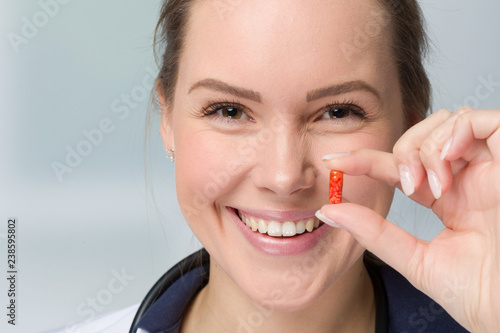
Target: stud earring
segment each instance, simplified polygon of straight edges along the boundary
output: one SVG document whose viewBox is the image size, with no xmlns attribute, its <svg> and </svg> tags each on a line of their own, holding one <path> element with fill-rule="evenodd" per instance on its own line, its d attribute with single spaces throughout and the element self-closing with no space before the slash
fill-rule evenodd
<svg viewBox="0 0 500 333">
<path fill-rule="evenodd" d="M 176 161 L 175 160 L 175 150 L 172 148 L 166 150 L 166 157 L 172 162 Z"/>
</svg>

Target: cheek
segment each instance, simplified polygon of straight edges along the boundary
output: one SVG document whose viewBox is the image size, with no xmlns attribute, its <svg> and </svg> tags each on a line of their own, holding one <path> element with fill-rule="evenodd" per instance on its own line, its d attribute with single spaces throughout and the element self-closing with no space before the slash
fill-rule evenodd
<svg viewBox="0 0 500 333">
<path fill-rule="evenodd" d="M 175 171 L 176 187 L 179 204 L 189 221 L 188 216 L 195 214 L 201 216 L 207 213 L 207 209 L 212 208 L 215 201 L 233 188 L 245 171 L 242 159 L 237 157 L 237 144 L 233 141 L 221 138 L 216 134 L 192 128 L 180 127 L 175 138 L 176 148 L 176 160 Z"/>
<path fill-rule="evenodd" d="M 199 214 L 199 212 L 208 208 L 221 190 L 221 186 L 214 181 L 211 176 L 220 169 L 220 164 L 223 159 L 223 155 L 218 158 L 217 144 L 201 133 L 183 128 L 175 132 L 180 134 L 175 138 L 176 148 L 176 156 L 175 173 L 176 187 L 179 203 L 183 211 L 189 209 L 191 215 L 194 213 Z"/>
</svg>

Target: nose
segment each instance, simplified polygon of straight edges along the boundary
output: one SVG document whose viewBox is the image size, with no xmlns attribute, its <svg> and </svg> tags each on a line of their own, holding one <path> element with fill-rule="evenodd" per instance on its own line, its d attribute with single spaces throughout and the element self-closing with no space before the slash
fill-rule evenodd
<svg viewBox="0 0 500 333">
<path fill-rule="evenodd" d="M 271 131 L 269 138 L 262 146 L 258 155 L 258 162 L 254 167 L 252 174 L 253 183 L 258 188 L 264 191 L 271 192 L 280 197 L 287 197 L 308 189 L 314 186 L 316 175 L 312 161 L 310 145 L 306 137 L 291 129 L 281 129 L 279 130 Z"/>
</svg>

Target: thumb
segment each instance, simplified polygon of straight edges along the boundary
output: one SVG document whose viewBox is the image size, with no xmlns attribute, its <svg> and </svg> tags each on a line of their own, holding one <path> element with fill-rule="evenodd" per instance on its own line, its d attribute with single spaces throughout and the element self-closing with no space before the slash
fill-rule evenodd
<svg viewBox="0 0 500 333">
<path fill-rule="evenodd" d="M 418 267 L 419 259 L 424 245 L 422 241 L 387 220 L 372 210 L 363 206 L 351 203 L 341 203 L 343 204 L 327 205 L 323 206 L 316 216 L 325 223 L 333 227 L 340 228 L 347 231 L 364 247 L 407 278 L 412 283 L 415 281 L 414 268 Z"/>
</svg>

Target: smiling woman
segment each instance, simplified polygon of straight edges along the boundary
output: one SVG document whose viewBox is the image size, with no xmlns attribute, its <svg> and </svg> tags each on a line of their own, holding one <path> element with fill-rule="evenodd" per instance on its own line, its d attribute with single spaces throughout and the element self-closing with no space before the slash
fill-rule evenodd
<svg viewBox="0 0 500 333">
<path fill-rule="evenodd" d="M 497 332 L 500 304 L 490 296 L 499 294 L 498 223 L 499 110 L 473 110 L 464 107 L 457 112 L 440 111 L 424 120 L 429 104 L 429 83 L 422 65 L 425 40 L 417 1 L 367 0 L 254 0 L 164 0 L 157 35 L 161 69 L 155 85 L 161 108 L 161 130 L 164 146 L 175 163 L 175 177 L 179 204 L 188 224 L 205 248 L 172 268 L 145 299 L 130 330 L 134 332 L 382 332 L 421 331 L 444 332 Z M 446 229 L 431 242 L 420 241 L 384 220 L 397 187 L 418 203 L 433 210 L 444 223 Z M 329 176 L 331 168 L 345 174 L 341 204 L 329 205 Z M 481 73 L 478 100 L 494 91 L 498 77 Z M 107 288 L 87 294 L 105 303 L 119 287 L 107 284 Z M 111 280 L 133 278 L 135 272 L 112 270 Z M 77 307 L 80 313 L 97 315 L 89 302 Z M 135 309 L 128 308 L 115 316 L 130 318 Z M 99 331 L 106 326 L 94 323 L 86 331 Z M 99 142 L 97 133 L 87 139 Z"/>
<path fill-rule="evenodd" d="M 175 178 L 179 205 L 192 231 L 204 246 L 198 265 L 191 256 L 167 273 L 138 312 L 132 332 L 278 332 L 382 332 L 407 330 L 419 308 L 426 306 L 440 317 L 425 326 L 433 332 L 466 331 L 460 325 L 477 331 L 495 328 L 495 308 L 487 296 L 476 305 L 466 292 L 456 296 L 467 302 L 447 303 L 441 297 L 447 282 L 435 271 L 457 258 L 448 243 L 460 241 L 465 224 L 451 225 L 453 207 L 459 200 L 460 182 L 473 176 L 469 163 L 476 157 L 468 149 L 490 149 L 483 142 L 497 127 L 484 129 L 485 114 L 465 108 L 454 114 L 443 110 L 421 122 L 429 108 L 429 83 L 421 62 L 426 43 L 417 1 L 362 0 L 350 1 L 238 1 L 220 16 L 218 1 L 170 1 L 164 3 L 157 33 L 165 47 L 156 88 L 161 108 L 161 134 L 166 151 L 175 151 Z M 434 209 L 448 228 L 431 244 L 421 242 L 385 221 L 396 185 L 418 202 Z M 341 205 L 328 205 L 329 168 L 346 174 Z M 475 274 L 466 280 L 478 291 L 492 285 L 476 284 L 483 271 L 476 265 Z M 492 265 L 476 247 L 475 238 L 467 244 L 477 261 Z M 405 276 L 413 286 L 393 269 L 365 254 L 367 248 Z M 472 113 L 484 121 L 472 124 L 473 131 L 465 131 Z M 448 270 L 459 277 L 466 268 L 457 263 Z M 454 141 L 444 146 L 453 133 Z M 449 312 L 458 324 L 432 298 Z M 442 159 L 434 158 L 444 150 Z M 498 112 L 490 115 L 499 120 Z"/>
<path fill-rule="evenodd" d="M 322 165 L 321 156 L 333 151 L 349 151 L 367 147 L 389 152 L 404 128 L 401 96 L 392 92 L 398 91 L 397 67 L 385 56 L 389 41 L 381 35 L 365 51 L 365 56 L 346 59 L 331 40 L 348 40 L 355 32 L 324 13 L 339 13 L 352 17 L 355 24 L 361 24 L 377 4 L 359 7 L 335 2 L 308 3 L 297 1 L 292 4 L 276 1 L 243 2 L 222 20 L 223 29 L 213 17 L 213 4 L 209 2 L 194 2 L 191 7 L 187 32 L 179 61 L 177 83 L 171 101 L 159 90 L 163 116 L 162 135 L 165 147 L 176 150 L 176 180 L 179 203 L 183 212 L 189 211 L 187 222 L 210 255 L 210 282 L 200 292 L 187 311 L 183 325 L 188 332 L 211 328 L 215 331 L 236 329 L 238 316 L 256 310 L 255 306 L 272 307 L 274 314 L 267 323 L 271 329 L 278 321 L 299 329 L 301 324 L 313 328 L 304 318 L 311 318 L 323 305 L 340 314 L 312 330 L 318 332 L 325 323 L 331 328 L 367 328 L 373 326 L 373 297 L 369 278 L 362 261 L 363 249 L 349 233 L 321 224 L 313 214 L 328 202 L 328 170 Z M 374 209 L 381 214 L 387 214 L 394 189 L 368 177 L 356 177 L 345 192 L 346 199 Z M 292 288 L 284 283 L 282 274 L 298 263 L 308 262 L 325 242 L 335 249 L 322 257 L 321 263 L 306 270 L 300 277 L 300 288 Z M 199 164 L 208 174 L 227 169 L 228 162 L 238 166 L 227 182 L 205 193 L 207 205 L 195 206 L 192 200 L 200 190 L 208 187 L 212 180 L 197 171 Z M 250 155 L 238 149 L 264 133 L 266 140 Z M 291 237 L 282 237 L 283 226 L 291 224 L 301 230 L 302 224 L 310 231 Z M 353 320 L 344 323 L 345 311 L 357 313 Z M 229 321 L 211 315 L 213 306 Z M 232 297 L 231 303 L 220 298 L 219 292 Z M 239 119 L 226 117 L 230 112 L 237 114 Z M 366 196 L 367 191 L 378 192 L 378 196 Z M 339 303 L 339 294 L 348 301 Z"/>
</svg>

